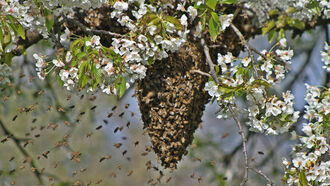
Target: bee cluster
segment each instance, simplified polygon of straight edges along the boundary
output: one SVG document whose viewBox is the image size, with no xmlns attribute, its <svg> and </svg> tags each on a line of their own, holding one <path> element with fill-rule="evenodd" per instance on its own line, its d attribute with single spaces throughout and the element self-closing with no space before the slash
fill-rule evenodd
<svg viewBox="0 0 330 186">
<path fill-rule="evenodd" d="M 201 122 L 202 114 L 209 97 L 207 92 L 203 89 L 208 78 L 192 71 L 197 70 L 208 72 L 208 66 L 204 61 L 203 51 L 198 44 L 188 43 L 177 52 L 170 55 L 166 60 L 158 61 L 148 68 L 146 77 L 138 82 L 136 89 L 145 132 L 149 135 L 155 152 L 162 165 L 166 168 L 176 168 L 177 164 L 182 158 L 182 156 L 187 154 L 187 146 L 191 144 L 193 140 L 193 134 Z"/>
</svg>

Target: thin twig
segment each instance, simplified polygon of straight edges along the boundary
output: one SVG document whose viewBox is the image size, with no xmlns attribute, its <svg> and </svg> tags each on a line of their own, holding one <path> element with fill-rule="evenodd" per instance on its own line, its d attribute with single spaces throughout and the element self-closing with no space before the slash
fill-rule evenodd
<svg viewBox="0 0 330 186">
<path fill-rule="evenodd" d="M 250 167 L 248 168 L 255 172 L 261 176 L 267 181 L 269 185 L 274 186 L 275 185 L 269 177 L 260 170 L 257 169 L 253 167 Z"/>
<path fill-rule="evenodd" d="M 205 76 L 210 77 L 212 77 L 210 74 L 199 70 L 189 70 L 194 73 L 198 73 Z"/>
<path fill-rule="evenodd" d="M 97 34 L 104 34 L 116 37 L 122 37 L 122 35 L 117 33 L 112 32 L 104 30 L 101 30 L 91 29 L 87 27 L 83 24 L 77 20 L 69 18 L 64 16 L 64 19 L 70 23 L 75 25 L 79 27 L 82 31 L 90 35 Z"/>
<path fill-rule="evenodd" d="M 6 135 L 11 136 L 11 139 L 13 139 L 14 143 L 19 150 L 24 156 L 24 157 L 28 159 L 28 158 L 31 159 L 30 164 L 30 166 L 34 168 L 35 170 L 33 172 L 37 179 L 38 179 L 38 183 L 42 185 L 43 184 L 42 175 L 40 171 L 36 166 L 35 162 L 34 161 L 27 151 L 24 149 L 20 143 L 20 140 L 13 135 L 13 133 L 12 133 L 5 127 L 4 123 L 0 120 L 0 126 L 3 131 L 5 134 Z"/>
<path fill-rule="evenodd" d="M 242 186 L 245 185 L 248 180 L 248 172 L 249 166 L 248 161 L 247 146 L 246 144 L 247 140 L 241 123 L 236 114 L 233 110 L 231 106 L 229 106 L 229 109 L 239 129 L 239 133 L 241 136 L 243 143 L 243 152 L 245 160 L 245 168 L 244 177 L 240 185 Z"/>
<path fill-rule="evenodd" d="M 219 81 L 216 73 L 214 69 L 214 64 L 211 58 L 209 51 L 209 49 L 204 39 L 205 38 L 201 38 L 201 45 L 202 45 L 204 49 L 204 53 L 206 57 L 206 60 L 209 65 L 210 69 L 210 73 L 213 78 L 218 85 L 219 83 Z"/>
</svg>

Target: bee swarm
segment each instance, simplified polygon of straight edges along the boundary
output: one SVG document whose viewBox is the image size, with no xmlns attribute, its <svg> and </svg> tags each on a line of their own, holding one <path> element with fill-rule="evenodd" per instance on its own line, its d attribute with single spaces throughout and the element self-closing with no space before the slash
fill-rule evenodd
<svg viewBox="0 0 330 186">
<path fill-rule="evenodd" d="M 204 60 L 203 51 L 200 46 L 192 43 L 188 43 L 178 51 L 167 58 L 156 62 L 148 68 L 146 77 L 138 82 L 136 89 L 141 113 L 144 124 L 144 129 L 148 134 L 152 142 L 153 148 L 162 164 L 166 168 L 176 168 L 178 162 L 182 157 L 188 153 L 187 146 L 191 144 L 193 140 L 193 134 L 201 122 L 201 117 L 209 98 L 208 93 L 203 89 L 208 78 L 197 73 L 191 72 L 191 70 L 198 70 L 208 72 L 208 67 Z"/>
</svg>

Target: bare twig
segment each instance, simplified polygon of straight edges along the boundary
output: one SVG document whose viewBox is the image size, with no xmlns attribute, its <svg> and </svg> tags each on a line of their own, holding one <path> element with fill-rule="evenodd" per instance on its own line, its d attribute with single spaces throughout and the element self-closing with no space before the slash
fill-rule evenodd
<svg viewBox="0 0 330 186">
<path fill-rule="evenodd" d="M 42 185 L 43 184 L 42 175 L 40 171 L 36 166 L 35 162 L 34 161 L 27 151 L 24 149 L 20 143 L 20 140 L 16 137 L 9 131 L 1 120 L 0 121 L 0 127 L 6 135 L 11 136 L 11 139 L 13 139 L 14 143 L 19 150 L 24 156 L 25 158 L 30 159 L 31 159 L 30 164 L 30 166 L 34 168 L 36 170 L 32 172 L 34 173 L 34 174 L 38 180 L 38 183 Z"/>
<path fill-rule="evenodd" d="M 189 70 L 194 73 L 198 73 L 205 76 L 210 77 L 212 77 L 210 74 L 199 70 Z"/>
<path fill-rule="evenodd" d="M 245 160 L 245 168 L 244 177 L 240 185 L 242 186 L 245 185 L 248 180 L 248 173 L 249 165 L 248 161 L 247 146 L 246 144 L 247 140 L 241 123 L 239 119 L 234 111 L 230 105 L 229 108 L 229 109 L 239 129 L 239 133 L 241 136 L 243 143 L 243 152 Z"/>
<path fill-rule="evenodd" d="M 261 176 L 267 181 L 269 185 L 274 186 L 275 185 L 269 177 L 260 170 L 257 169 L 253 167 L 250 167 L 248 168 L 255 172 Z"/>
<path fill-rule="evenodd" d="M 122 37 L 122 35 L 117 33 L 112 32 L 104 30 L 101 30 L 91 29 L 86 26 L 77 20 L 69 18 L 64 16 L 64 19 L 70 23 L 75 25 L 79 27 L 82 31 L 90 35 L 97 34 L 103 34 L 112 36 L 117 37 Z"/>
<path fill-rule="evenodd" d="M 218 85 L 219 81 L 217 75 L 214 69 L 214 64 L 211 58 L 209 51 L 209 49 L 204 39 L 205 38 L 201 38 L 201 45 L 203 46 L 205 57 L 206 55 L 206 60 L 210 68 L 210 73 L 212 77 Z"/>
</svg>

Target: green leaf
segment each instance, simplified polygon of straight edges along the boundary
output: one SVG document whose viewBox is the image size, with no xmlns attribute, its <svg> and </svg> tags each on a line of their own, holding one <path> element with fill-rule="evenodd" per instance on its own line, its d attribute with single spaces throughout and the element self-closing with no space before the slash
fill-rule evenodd
<svg viewBox="0 0 330 186">
<path fill-rule="evenodd" d="M 55 15 L 51 14 L 51 11 L 45 8 L 44 9 L 44 15 L 45 19 L 46 27 L 49 33 L 53 27 L 54 23 L 54 16 Z"/>
<path fill-rule="evenodd" d="M 277 39 L 278 41 L 283 38 L 285 38 L 285 30 L 282 28 L 281 28 L 278 34 L 278 38 Z"/>
<path fill-rule="evenodd" d="M 58 74 L 57 78 L 59 85 L 63 86 L 64 84 L 64 80 L 63 82 Z"/>
<path fill-rule="evenodd" d="M 238 0 L 220 0 L 220 3 L 225 4 L 234 4 L 238 3 Z"/>
<path fill-rule="evenodd" d="M 84 57 L 88 55 L 84 52 L 81 52 L 76 55 L 78 60 L 80 60 Z"/>
<path fill-rule="evenodd" d="M 177 29 L 182 30 L 183 28 L 183 27 L 180 22 L 179 20 L 174 17 L 170 16 L 166 16 L 166 21 L 167 21 L 175 25 Z"/>
<path fill-rule="evenodd" d="M 308 186 L 308 182 L 306 178 L 305 173 L 302 171 L 300 171 L 299 176 L 299 186 Z"/>
<path fill-rule="evenodd" d="M 217 13 L 215 12 L 211 12 L 211 15 L 214 20 L 214 22 L 215 20 L 217 24 L 220 24 L 219 19 L 219 17 Z"/>
<path fill-rule="evenodd" d="M 276 32 L 275 30 L 270 30 L 272 31 L 268 32 L 268 39 L 269 43 L 273 42 L 274 38 L 275 38 Z"/>
<path fill-rule="evenodd" d="M 83 75 L 84 69 L 84 67 L 88 65 L 88 61 L 84 61 L 80 66 L 78 70 L 78 76 L 79 76 Z"/>
<path fill-rule="evenodd" d="M 2 46 L 4 41 L 4 37 L 2 29 L 2 27 L 0 27 L 0 51 L 2 52 L 3 51 L 3 47 Z M 2 26 L 2 25 L 1 24 L 1 26 Z"/>
<path fill-rule="evenodd" d="M 25 39 L 25 31 L 22 25 L 18 22 L 16 18 L 10 15 L 5 16 L 9 19 L 11 24 L 10 25 L 16 34 L 17 34 L 22 37 L 22 39 L 26 40 Z"/>
<path fill-rule="evenodd" d="M 75 55 L 77 54 L 75 53 L 74 53 L 78 47 L 79 51 L 80 51 L 80 47 L 79 44 L 83 41 L 80 39 L 75 39 L 77 40 L 73 41 L 70 47 L 70 51 Z"/>
<path fill-rule="evenodd" d="M 206 5 L 213 10 L 215 10 L 217 4 L 217 0 L 206 0 Z"/>
<path fill-rule="evenodd" d="M 279 11 L 277 10 L 271 10 L 268 12 L 269 16 L 274 16 L 279 14 Z"/>
<path fill-rule="evenodd" d="M 267 33 L 276 26 L 276 23 L 273 21 L 271 21 L 267 23 L 267 26 L 262 28 L 262 34 L 265 35 Z"/>
<path fill-rule="evenodd" d="M 212 16 L 209 21 L 209 25 L 208 23 L 209 28 L 209 32 L 211 36 L 211 40 L 214 41 L 215 41 L 219 33 L 219 24 L 217 24 L 217 23 L 213 18 Z"/>
<path fill-rule="evenodd" d="M 116 87 L 118 97 L 120 98 L 124 95 L 126 88 L 126 82 L 125 78 L 120 75 L 119 75 L 117 79 L 115 81 L 115 89 Z"/>
<path fill-rule="evenodd" d="M 292 23 L 293 27 L 298 28 L 300 30 L 304 30 L 305 28 L 305 23 L 301 21 L 294 19 Z"/>
</svg>

